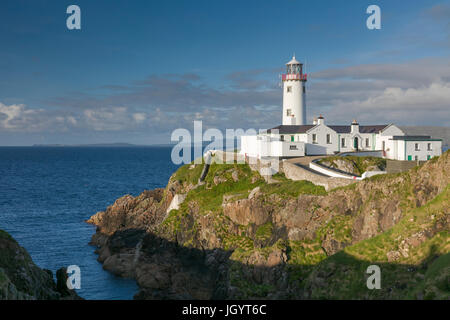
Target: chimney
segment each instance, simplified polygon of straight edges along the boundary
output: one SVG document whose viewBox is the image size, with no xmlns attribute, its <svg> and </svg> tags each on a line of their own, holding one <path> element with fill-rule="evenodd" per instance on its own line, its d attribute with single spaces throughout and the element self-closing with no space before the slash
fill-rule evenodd
<svg viewBox="0 0 450 320">
<path fill-rule="evenodd" d="M 318 123 L 318 121 L 316 117 L 314 117 L 313 121 L 313 125 L 317 125 Z"/>
<path fill-rule="evenodd" d="M 351 133 L 359 133 L 359 126 L 358 122 L 354 119 L 352 122 L 351 127 Z"/>
<path fill-rule="evenodd" d="M 324 118 L 321 114 L 318 118 L 317 123 L 317 124 L 321 125 L 319 124 L 324 124 Z"/>
</svg>

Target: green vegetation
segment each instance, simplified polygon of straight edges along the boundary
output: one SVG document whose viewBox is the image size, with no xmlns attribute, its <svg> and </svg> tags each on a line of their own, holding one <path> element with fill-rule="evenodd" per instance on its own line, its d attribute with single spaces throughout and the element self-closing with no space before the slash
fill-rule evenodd
<svg viewBox="0 0 450 320">
<path fill-rule="evenodd" d="M 358 175 L 362 175 L 368 169 L 372 167 L 383 169 L 386 167 L 386 160 L 381 158 L 366 156 L 368 157 L 348 156 L 333 156 L 329 157 L 323 158 L 317 161 L 323 165 L 328 166 L 342 170 L 337 163 L 337 160 L 346 162 L 352 169 L 352 172 L 348 173 L 354 173 Z"/>
<path fill-rule="evenodd" d="M 326 195 L 327 193 L 323 186 L 318 186 L 309 181 L 304 180 L 298 181 L 294 181 L 286 178 L 283 174 L 279 173 L 275 175 L 274 174 L 273 179 L 279 182 L 269 184 L 265 184 L 261 186 L 261 191 L 268 195 L 272 194 L 276 194 L 282 197 L 297 197 L 302 194 L 321 195 Z"/>
<path fill-rule="evenodd" d="M 255 234 L 255 240 L 258 240 L 262 242 L 269 240 L 272 236 L 273 229 L 273 225 L 270 221 L 265 224 L 258 227 Z"/>
<path fill-rule="evenodd" d="M 0 229 L 0 239 L 2 239 L 2 238 L 15 241 L 10 234 L 5 231 Z"/>
<path fill-rule="evenodd" d="M 352 239 L 351 231 L 354 218 L 349 215 L 338 215 L 331 219 L 327 224 L 322 227 L 316 232 L 316 236 L 321 240 L 324 239 L 326 234 L 331 234 L 334 240 L 346 243 L 350 243 Z"/>
<path fill-rule="evenodd" d="M 194 162 L 190 163 L 192 164 L 187 164 L 180 167 L 175 173 L 173 177 L 173 179 L 178 181 L 181 183 L 186 183 L 194 185 L 197 184 L 198 180 L 199 179 L 204 166 L 204 164 L 194 164 Z"/>
</svg>

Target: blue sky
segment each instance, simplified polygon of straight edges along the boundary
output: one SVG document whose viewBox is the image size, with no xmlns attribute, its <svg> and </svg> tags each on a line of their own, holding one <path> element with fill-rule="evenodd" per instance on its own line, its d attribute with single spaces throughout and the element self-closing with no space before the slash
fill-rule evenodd
<svg viewBox="0 0 450 320">
<path fill-rule="evenodd" d="M 0 145 L 27 145 L 37 143 L 76 143 L 127 142 L 145 144 L 169 142 L 172 130 L 180 127 L 192 130 L 192 120 L 203 120 L 204 127 L 231 128 L 266 128 L 281 123 L 281 90 L 279 86 L 279 75 L 292 54 L 306 63 L 308 119 L 322 112 L 329 123 L 346 124 L 356 117 L 361 124 L 393 122 L 402 125 L 429 125 L 450 126 L 450 1 L 295 1 L 191 1 L 45 1 L 1 0 L 0 5 Z M 66 25 L 66 7 L 75 3 L 81 8 L 82 30 L 67 30 Z M 366 29 L 366 8 L 372 4 L 380 5 L 382 15 L 382 30 Z"/>
</svg>

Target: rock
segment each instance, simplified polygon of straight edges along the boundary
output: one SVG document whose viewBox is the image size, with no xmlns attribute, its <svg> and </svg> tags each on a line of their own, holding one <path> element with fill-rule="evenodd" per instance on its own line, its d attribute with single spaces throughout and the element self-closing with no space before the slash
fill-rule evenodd
<svg viewBox="0 0 450 320">
<path fill-rule="evenodd" d="M 134 278 L 134 260 L 135 254 L 122 254 L 118 253 L 120 254 L 115 254 L 108 257 L 103 263 L 103 269 L 107 270 L 114 274 L 114 275 L 126 278 Z"/>
<path fill-rule="evenodd" d="M 218 185 L 219 184 L 227 181 L 227 179 L 223 177 L 217 176 L 216 175 L 213 179 L 213 183 L 216 185 Z"/>
<path fill-rule="evenodd" d="M 278 266 L 276 265 L 284 264 L 287 259 L 286 253 L 279 249 L 278 249 L 271 252 L 270 253 L 267 259 L 267 261 L 266 266 L 271 267 Z"/>
<path fill-rule="evenodd" d="M 237 224 L 246 226 L 252 223 L 259 225 L 265 224 L 270 218 L 270 213 L 267 207 L 265 207 L 259 202 L 247 199 L 242 199 L 234 202 L 222 204 L 224 214 Z"/>
<path fill-rule="evenodd" d="M 136 271 L 136 278 L 138 285 L 146 288 L 155 289 L 159 289 L 159 290 L 168 288 L 171 282 L 170 277 L 169 268 L 158 264 L 153 263 L 144 264 L 139 266 Z"/>
<path fill-rule="evenodd" d="M 178 210 L 180 205 L 183 203 L 186 197 L 186 195 L 184 194 L 175 194 L 169 206 L 166 211 L 167 214 L 169 214 L 171 210 Z"/>
<path fill-rule="evenodd" d="M 386 257 L 387 255 L 388 262 L 394 262 L 400 259 L 401 255 L 398 251 L 389 251 L 388 253 L 387 251 Z"/>
<path fill-rule="evenodd" d="M 57 291 L 61 294 L 61 298 L 59 299 L 66 300 L 81 300 L 81 298 L 76 294 L 75 290 L 67 288 L 67 282 L 68 278 L 67 269 L 64 267 L 57 270 L 56 275 L 57 283 L 56 288 L 57 286 Z"/>
<path fill-rule="evenodd" d="M 249 200 L 253 199 L 254 197 L 258 196 L 259 193 L 260 195 L 260 187 L 255 187 L 250 193 L 248 197 Z"/>
<path fill-rule="evenodd" d="M 27 251 L 23 248 L 8 234 L 0 229 L 0 300 L 49 300 L 72 299 L 82 299 L 74 292 L 68 292 L 60 289 L 62 288 L 54 282 L 51 270 L 43 270 L 35 265 Z"/>
<path fill-rule="evenodd" d="M 238 180 L 239 182 L 239 175 L 237 170 L 234 170 L 232 173 L 232 177 L 233 181 L 237 182 Z"/>
</svg>

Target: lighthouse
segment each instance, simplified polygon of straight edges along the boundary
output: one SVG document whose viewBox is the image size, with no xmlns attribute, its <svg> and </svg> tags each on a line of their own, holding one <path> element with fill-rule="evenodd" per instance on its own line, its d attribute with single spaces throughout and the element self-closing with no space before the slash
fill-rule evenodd
<svg viewBox="0 0 450 320">
<path fill-rule="evenodd" d="M 295 60 L 295 54 L 291 61 L 286 64 L 286 74 L 282 74 L 283 88 L 283 110 L 282 125 L 306 125 L 306 89 L 305 85 L 307 80 L 307 74 L 303 74 L 303 64 Z"/>
</svg>

